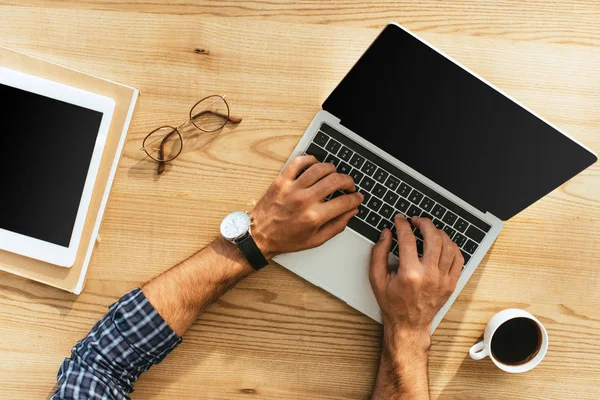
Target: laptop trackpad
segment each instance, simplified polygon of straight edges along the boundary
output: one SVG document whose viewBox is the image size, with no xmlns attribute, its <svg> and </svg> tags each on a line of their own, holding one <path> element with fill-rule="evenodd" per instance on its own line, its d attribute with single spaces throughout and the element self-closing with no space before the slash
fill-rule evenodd
<svg viewBox="0 0 600 400">
<path fill-rule="evenodd" d="M 358 310 L 381 323 L 380 310 L 372 291 L 369 280 L 369 267 L 372 244 L 346 227 L 346 230 L 318 248 L 278 256 L 274 260 L 314 284 L 326 290 Z"/>
</svg>

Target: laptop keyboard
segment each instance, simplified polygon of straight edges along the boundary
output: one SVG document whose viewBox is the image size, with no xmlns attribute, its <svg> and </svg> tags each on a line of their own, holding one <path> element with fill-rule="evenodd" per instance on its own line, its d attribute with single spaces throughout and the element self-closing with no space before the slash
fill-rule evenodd
<svg viewBox="0 0 600 400">
<path fill-rule="evenodd" d="M 348 227 L 373 242 L 377 241 L 382 230 L 388 227 L 395 234 L 394 216 L 399 212 L 409 219 L 414 216 L 430 218 L 438 229 L 443 229 L 459 247 L 464 257 L 466 265 L 484 238 L 491 226 L 383 159 L 328 125 L 323 123 L 306 150 L 306 154 L 313 155 L 321 162 L 329 162 L 335 165 L 338 172 L 352 176 L 357 188 L 365 197 L 357 215 L 350 220 Z M 423 255 L 423 237 L 419 230 L 414 228 L 419 256 Z M 398 257 L 399 251 L 395 235 L 391 251 Z M 338 191 L 329 196 L 326 200 L 337 197 L 344 193 Z"/>
</svg>

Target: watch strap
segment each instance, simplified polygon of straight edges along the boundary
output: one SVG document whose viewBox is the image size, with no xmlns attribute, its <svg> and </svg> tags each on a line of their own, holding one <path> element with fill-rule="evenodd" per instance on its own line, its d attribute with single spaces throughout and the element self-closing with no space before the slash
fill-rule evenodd
<svg viewBox="0 0 600 400">
<path fill-rule="evenodd" d="M 261 251 L 256 244 L 251 235 L 247 235 L 247 236 L 240 240 L 236 242 L 240 250 L 252 267 L 254 269 L 258 271 L 267 265 L 268 265 L 268 262 L 263 255 Z"/>
</svg>

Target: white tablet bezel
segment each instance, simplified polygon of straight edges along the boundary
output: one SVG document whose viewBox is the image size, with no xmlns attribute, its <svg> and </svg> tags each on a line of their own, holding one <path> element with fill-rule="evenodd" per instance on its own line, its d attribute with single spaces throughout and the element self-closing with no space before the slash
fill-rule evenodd
<svg viewBox="0 0 600 400">
<path fill-rule="evenodd" d="M 66 247 L 10 231 L 0 228 L 0 249 L 43 261 L 63 267 L 71 267 L 75 261 L 93 191 L 116 102 L 110 98 L 42 78 L 0 67 L 0 83 L 12 87 L 103 113 L 90 162 L 69 245 Z M 2 195 L 10 195 L 10 192 Z"/>
</svg>

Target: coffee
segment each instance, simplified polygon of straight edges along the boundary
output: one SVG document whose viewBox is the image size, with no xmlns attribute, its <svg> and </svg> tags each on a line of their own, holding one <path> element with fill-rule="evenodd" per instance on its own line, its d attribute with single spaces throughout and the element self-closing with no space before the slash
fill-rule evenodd
<svg viewBox="0 0 600 400">
<path fill-rule="evenodd" d="M 491 341 L 491 354 L 500 362 L 509 365 L 517 365 L 525 363 L 531 360 L 537 354 L 540 349 L 542 338 L 542 333 L 537 323 L 533 320 L 528 318 L 519 317 L 505 321 L 495 332 Z"/>
</svg>

